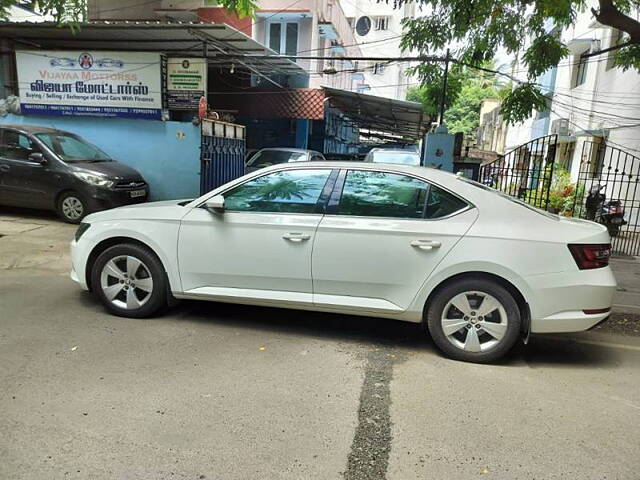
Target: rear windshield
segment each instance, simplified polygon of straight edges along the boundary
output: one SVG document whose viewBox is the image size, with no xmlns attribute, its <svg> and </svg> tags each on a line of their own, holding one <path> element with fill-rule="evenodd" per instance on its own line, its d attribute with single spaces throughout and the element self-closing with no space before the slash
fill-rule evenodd
<svg viewBox="0 0 640 480">
<path fill-rule="evenodd" d="M 535 212 L 551 219 L 557 220 L 558 216 L 533 206 L 527 203 L 488 186 L 461 176 L 459 176 L 458 179 L 476 187 L 499 196 Z"/>
<path fill-rule="evenodd" d="M 420 157 L 417 153 L 409 152 L 387 152 L 381 151 L 379 152 L 373 152 L 372 158 L 374 163 L 388 163 L 392 164 L 413 165 L 419 165 L 420 161 Z"/>
<path fill-rule="evenodd" d="M 248 161 L 247 166 L 252 167 L 259 167 L 261 168 L 273 165 L 291 162 L 306 161 L 307 156 L 306 153 L 274 150 L 265 150 L 258 153 Z"/>
</svg>

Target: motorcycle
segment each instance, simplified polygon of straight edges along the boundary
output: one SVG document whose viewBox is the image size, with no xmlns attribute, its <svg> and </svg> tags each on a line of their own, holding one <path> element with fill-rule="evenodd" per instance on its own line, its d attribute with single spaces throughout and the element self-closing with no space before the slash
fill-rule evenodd
<svg viewBox="0 0 640 480">
<path fill-rule="evenodd" d="M 619 234 L 621 226 L 627 223 L 624 219 L 625 211 L 621 201 L 617 199 L 606 201 L 606 196 L 602 191 L 606 186 L 602 184 L 596 184 L 591 187 L 585 203 L 587 219 L 600 223 L 606 226 L 611 237 L 615 237 Z"/>
</svg>

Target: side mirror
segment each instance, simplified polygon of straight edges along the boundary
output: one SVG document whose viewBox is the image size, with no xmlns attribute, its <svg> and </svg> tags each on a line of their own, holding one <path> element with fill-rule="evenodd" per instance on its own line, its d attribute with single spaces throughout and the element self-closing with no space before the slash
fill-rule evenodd
<svg viewBox="0 0 640 480">
<path fill-rule="evenodd" d="M 216 195 L 204 203 L 204 207 L 208 210 L 215 213 L 220 213 L 224 212 L 225 206 L 225 200 L 223 195 Z"/>
<path fill-rule="evenodd" d="M 28 160 L 31 162 L 38 163 L 42 165 L 46 164 L 48 162 L 47 161 L 42 153 L 36 152 L 37 153 L 32 153 L 28 156 Z"/>
</svg>

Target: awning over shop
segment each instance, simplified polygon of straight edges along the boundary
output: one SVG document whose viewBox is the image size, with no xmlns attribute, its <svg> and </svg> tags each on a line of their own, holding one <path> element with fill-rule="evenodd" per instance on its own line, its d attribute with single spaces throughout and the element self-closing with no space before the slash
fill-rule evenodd
<svg viewBox="0 0 640 480">
<path fill-rule="evenodd" d="M 420 103 L 397 100 L 332 88 L 324 87 L 325 97 L 325 102 L 339 110 L 361 129 L 413 139 L 421 138 L 426 132 L 432 119 L 425 114 Z"/>
<path fill-rule="evenodd" d="M 214 111 L 231 113 L 236 116 L 246 117 L 258 119 L 281 118 L 320 120 L 324 119 L 324 93 L 322 89 L 299 88 L 301 89 L 277 90 L 268 90 L 252 89 L 241 92 L 214 92 L 209 94 L 209 100 L 210 106 Z"/>
<path fill-rule="evenodd" d="M 212 109 L 231 113 L 238 116 L 261 119 L 272 118 L 293 118 L 317 120 L 324 119 L 326 108 L 331 107 L 351 124 L 361 130 L 367 130 L 374 136 L 392 136 L 413 139 L 421 138 L 429 127 L 430 117 L 425 115 L 419 103 L 395 100 L 326 87 L 319 89 L 263 90 L 253 89 L 242 92 L 212 92 L 209 99 Z"/>
<path fill-rule="evenodd" d="M 244 55 L 233 62 L 240 70 L 243 66 L 254 73 L 267 76 L 282 75 L 302 75 L 308 73 L 291 60 L 278 57 L 276 53 L 240 31 L 225 24 L 217 24 L 198 22 L 110 21 L 82 23 L 76 33 L 67 28 L 61 28 L 50 22 L 36 23 L 0 23 L 0 38 L 13 40 L 18 48 L 99 50 L 116 51 L 142 51 L 163 52 L 173 56 L 206 56 L 211 65 L 226 65 L 230 64 L 229 55 Z M 260 55 L 262 58 L 251 58 L 250 55 Z M 264 58 L 265 55 L 273 55 L 273 58 Z"/>
</svg>

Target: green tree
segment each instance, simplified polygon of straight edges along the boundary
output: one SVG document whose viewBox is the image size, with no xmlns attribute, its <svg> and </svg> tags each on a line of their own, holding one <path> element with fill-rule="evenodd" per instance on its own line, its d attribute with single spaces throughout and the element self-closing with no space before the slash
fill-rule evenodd
<svg viewBox="0 0 640 480">
<path fill-rule="evenodd" d="M 444 119 L 450 133 L 462 132 L 465 136 L 473 134 L 479 125 L 481 104 L 484 99 L 491 98 L 503 98 L 511 89 L 510 84 L 500 84 L 499 79 L 493 74 L 482 73 L 467 67 L 454 66 L 449 74 L 447 93 L 447 106 Z M 407 93 L 407 99 L 421 103 L 425 112 L 434 117 L 438 114 L 441 99 L 442 81 L 425 84 L 410 88 Z M 491 62 L 486 62 L 485 67 L 491 68 Z M 435 75 L 441 75 L 437 71 Z"/>
<path fill-rule="evenodd" d="M 454 58 L 462 63 L 477 64 L 491 59 L 499 48 L 504 48 L 510 54 L 518 54 L 526 70 L 527 82 L 515 84 L 513 89 L 505 98 L 500 110 L 508 122 L 513 123 L 524 120 L 536 110 L 545 110 L 547 100 L 542 91 L 536 83 L 537 78 L 569 55 L 569 50 L 560 38 L 561 30 L 571 25 L 578 14 L 587 8 L 584 0 L 417 0 L 425 13 L 423 17 L 405 19 L 404 26 L 406 33 L 402 39 L 403 48 L 416 50 L 425 55 L 432 55 L 450 47 Z M 619 49 L 616 56 L 616 63 L 624 69 L 631 68 L 640 69 L 640 22 L 630 16 L 640 5 L 640 0 L 598 0 L 598 8 L 590 9 L 595 19 L 601 24 L 621 30 L 625 35 L 623 42 L 627 45 Z"/>
<path fill-rule="evenodd" d="M 46 15 L 52 15 L 56 23 L 73 27 L 77 27 L 79 23 L 86 21 L 87 11 L 87 0 L 34 0 L 27 2 L 16 0 L 0 0 L 0 19 L 8 19 L 9 11 L 10 7 L 18 5 L 26 5 L 35 10 Z M 252 16 L 258 5 L 256 1 L 252 0 L 207 0 L 207 3 L 219 5 L 238 15 L 239 17 Z"/>
</svg>

